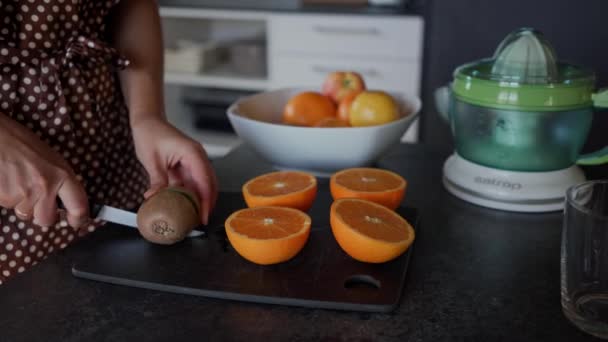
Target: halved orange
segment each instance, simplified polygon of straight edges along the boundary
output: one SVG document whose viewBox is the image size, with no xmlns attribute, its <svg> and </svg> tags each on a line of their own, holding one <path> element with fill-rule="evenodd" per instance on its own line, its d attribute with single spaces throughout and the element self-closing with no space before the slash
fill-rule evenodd
<svg viewBox="0 0 608 342">
<path fill-rule="evenodd" d="M 376 168 L 350 168 L 338 172 L 332 175 L 330 179 L 330 190 L 334 200 L 342 198 L 359 198 L 368 200 L 385 206 L 394 210 L 399 206 L 404 196 L 407 184 L 406 180 L 396 173 L 387 170 Z"/>
<path fill-rule="evenodd" d="M 229 216 L 225 223 L 226 234 L 231 244 L 240 255 L 251 262 L 263 265 L 273 264 L 286 261 L 298 254 L 307 241 L 310 233 L 311 219 L 308 215 L 299 210 L 285 207 L 257 207 L 238 210 Z"/>
<path fill-rule="evenodd" d="M 271 206 L 277 206 L 288 207 L 306 211 L 310 209 L 316 196 L 317 190 L 317 181 L 314 175 L 305 172 L 295 171 L 279 171 L 265 174 L 252 179 L 243 185 L 242 190 L 245 201 L 248 207 Z"/>
<path fill-rule="evenodd" d="M 337 199 L 332 205 L 330 211 L 330 223 L 334 237 L 342 249 L 349 255 L 359 261 L 371 263 L 380 263 L 389 261 L 399 256 L 407 250 L 414 240 L 415 233 L 412 227 L 407 221 L 394 211 L 383 206 L 366 200 L 352 199 Z"/>
</svg>

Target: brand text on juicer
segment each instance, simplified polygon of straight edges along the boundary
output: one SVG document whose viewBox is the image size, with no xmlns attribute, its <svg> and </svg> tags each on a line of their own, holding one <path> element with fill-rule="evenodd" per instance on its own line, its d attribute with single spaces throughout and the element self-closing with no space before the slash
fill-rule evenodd
<svg viewBox="0 0 608 342">
<path fill-rule="evenodd" d="M 522 188 L 522 184 L 516 182 L 514 183 L 494 178 L 489 178 L 478 176 L 477 175 L 474 179 L 475 182 L 480 184 L 497 186 L 495 187 L 507 188 L 511 190 L 519 190 Z"/>
</svg>

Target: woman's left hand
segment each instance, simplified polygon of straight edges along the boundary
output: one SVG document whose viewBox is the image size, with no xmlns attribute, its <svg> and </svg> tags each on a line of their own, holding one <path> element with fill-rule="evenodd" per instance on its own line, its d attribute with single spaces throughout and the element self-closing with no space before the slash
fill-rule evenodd
<svg viewBox="0 0 608 342">
<path fill-rule="evenodd" d="M 150 117 L 131 124 L 137 157 L 149 174 L 150 182 L 150 187 L 143 196 L 148 198 L 162 188 L 168 186 L 183 186 L 195 192 L 200 199 L 201 207 L 201 221 L 207 225 L 210 213 L 213 209 L 218 195 L 218 183 L 215 173 L 204 149 L 201 144 L 183 134 L 163 118 Z"/>
</svg>

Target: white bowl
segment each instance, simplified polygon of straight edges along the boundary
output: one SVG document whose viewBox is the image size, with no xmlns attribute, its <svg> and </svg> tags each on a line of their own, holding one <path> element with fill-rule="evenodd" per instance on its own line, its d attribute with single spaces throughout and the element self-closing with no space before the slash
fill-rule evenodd
<svg viewBox="0 0 608 342">
<path fill-rule="evenodd" d="M 419 97 L 391 94 L 401 106 L 401 113 L 406 114 L 399 119 L 383 125 L 360 127 L 346 127 L 324 128 L 290 126 L 281 123 L 283 109 L 290 98 L 298 93 L 311 89 L 287 88 L 257 94 L 240 99 L 228 108 L 228 117 L 237 134 L 262 157 L 279 169 L 296 169 L 309 171 L 320 175 L 327 174 L 346 168 L 370 165 L 393 145 L 400 142 L 400 139 L 417 116 L 421 106 Z"/>
</svg>

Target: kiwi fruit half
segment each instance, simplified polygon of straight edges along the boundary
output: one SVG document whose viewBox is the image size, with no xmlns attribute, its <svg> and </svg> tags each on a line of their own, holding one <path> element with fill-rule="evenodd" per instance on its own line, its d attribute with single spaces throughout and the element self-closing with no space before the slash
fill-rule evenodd
<svg viewBox="0 0 608 342">
<path fill-rule="evenodd" d="M 137 223 L 140 234 L 147 240 L 153 243 L 169 245 L 181 241 L 197 226 L 201 224 L 199 211 L 200 203 L 196 195 L 184 188 L 178 187 L 169 187 L 161 190 L 149 198 L 142 204 L 137 213 Z"/>
</svg>

